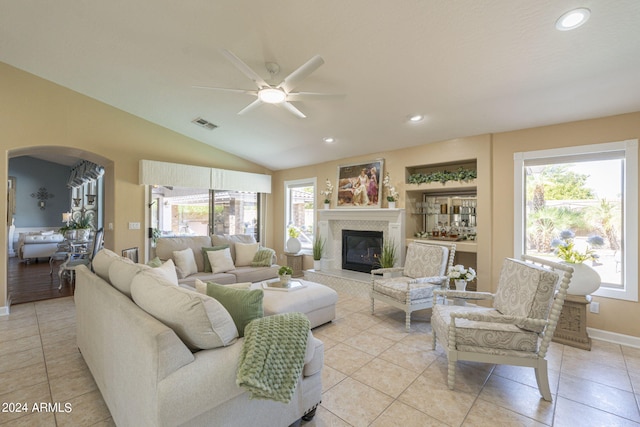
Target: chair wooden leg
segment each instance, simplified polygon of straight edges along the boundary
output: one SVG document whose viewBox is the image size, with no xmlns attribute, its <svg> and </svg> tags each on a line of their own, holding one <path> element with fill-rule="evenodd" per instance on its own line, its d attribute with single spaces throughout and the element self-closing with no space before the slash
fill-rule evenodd
<svg viewBox="0 0 640 427">
<path fill-rule="evenodd" d="M 371 297 L 371 313 L 373 316 L 374 312 L 374 299 L 375 298 Z"/>
<path fill-rule="evenodd" d="M 454 389 L 455 385 L 455 380 L 456 360 L 454 360 L 450 355 L 448 358 L 448 388 L 452 390 Z"/>
<path fill-rule="evenodd" d="M 538 365 L 535 369 L 535 374 L 539 390 L 544 400 L 551 402 L 552 398 L 548 378 L 547 362 L 544 358 L 538 361 Z"/>
<path fill-rule="evenodd" d="M 405 323 L 406 331 L 409 332 L 410 332 L 410 326 L 411 316 L 411 312 L 407 310 L 405 318 Z"/>
<path fill-rule="evenodd" d="M 437 338 L 435 329 L 432 328 L 432 350 L 436 351 L 436 344 Z"/>
</svg>

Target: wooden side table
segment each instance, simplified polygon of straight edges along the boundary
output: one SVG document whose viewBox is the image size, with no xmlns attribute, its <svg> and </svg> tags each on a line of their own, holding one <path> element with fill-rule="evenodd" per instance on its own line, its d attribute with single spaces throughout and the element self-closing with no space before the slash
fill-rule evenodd
<svg viewBox="0 0 640 427">
<path fill-rule="evenodd" d="M 293 271 L 292 277 L 303 277 L 302 265 L 303 267 L 303 254 L 294 254 L 286 253 L 287 261 L 287 266 L 291 267 Z"/>
<path fill-rule="evenodd" d="M 588 335 L 586 328 L 586 323 L 587 319 L 586 308 L 591 301 L 591 296 L 567 295 L 560 316 L 552 341 L 578 348 L 586 350 L 591 350 L 591 339 Z"/>
</svg>

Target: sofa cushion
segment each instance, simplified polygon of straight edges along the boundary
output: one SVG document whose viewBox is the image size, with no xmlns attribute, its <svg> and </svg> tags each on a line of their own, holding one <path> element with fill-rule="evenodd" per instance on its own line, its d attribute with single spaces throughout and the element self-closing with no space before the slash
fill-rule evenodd
<svg viewBox="0 0 640 427">
<path fill-rule="evenodd" d="M 179 279 L 179 284 L 188 286 L 195 287 L 196 280 L 201 280 L 205 282 L 210 281 L 217 283 L 226 285 L 233 284 L 237 282 L 237 278 L 232 272 L 226 273 L 211 273 L 199 272 L 184 279 Z"/>
<path fill-rule="evenodd" d="M 235 247 L 236 255 L 234 259 L 234 264 L 237 266 L 250 266 L 259 248 L 259 243 L 242 243 L 236 242 Z"/>
<path fill-rule="evenodd" d="M 137 274 L 146 269 L 152 269 L 148 266 L 143 264 L 136 264 L 127 258 L 119 257 L 113 261 L 109 267 L 109 282 L 117 289 L 124 294 L 131 298 L 131 283 L 133 279 Z"/>
<path fill-rule="evenodd" d="M 240 267 L 228 272 L 234 274 L 236 278 L 236 282 L 257 282 L 272 279 L 278 277 L 278 273 L 279 265 L 268 267 Z"/>
<path fill-rule="evenodd" d="M 552 302 L 558 280 L 558 274 L 533 264 L 514 259 L 508 258 L 504 260 L 499 279 L 498 287 L 494 299 L 494 308 L 504 315 L 508 315 L 542 319 L 546 319 Z M 526 327 L 522 324 L 518 324 L 519 327 L 536 332 L 541 332 L 545 326 L 534 326 Z"/>
<path fill-rule="evenodd" d="M 271 267 L 275 253 L 274 249 L 266 248 L 260 248 L 256 253 L 251 263 L 251 267 Z"/>
<path fill-rule="evenodd" d="M 235 266 L 229 248 L 225 248 L 218 251 L 211 251 L 207 252 L 207 255 L 211 264 L 211 268 L 213 273 L 218 273 L 227 272 L 235 269 Z"/>
<path fill-rule="evenodd" d="M 92 267 L 94 272 L 102 279 L 109 282 L 109 268 L 112 262 L 116 259 L 120 259 L 120 256 L 109 249 L 104 248 L 95 255 L 92 261 Z M 133 261 L 129 260 L 131 263 Z"/>
<path fill-rule="evenodd" d="M 262 289 L 239 289 L 210 282 L 208 282 L 206 291 L 207 295 L 214 298 L 222 304 L 231 315 L 236 326 L 240 337 L 244 337 L 244 332 L 246 325 L 254 319 L 263 317 L 263 307 L 262 303 L 264 294 Z"/>
<path fill-rule="evenodd" d="M 227 310 L 216 300 L 205 295 L 173 285 L 168 281 L 152 273 L 155 269 L 146 270 L 135 276 L 131 285 L 131 291 L 134 302 L 148 313 L 174 330 L 183 342 L 192 350 L 210 349 L 229 345 L 237 338 L 238 332 L 232 318 Z"/>
<path fill-rule="evenodd" d="M 173 257 L 175 264 L 178 277 L 180 279 L 184 278 L 192 274 L 197 273 L 197 265 L 195 261 L 194 252 L 191 248 L 187 248 L 182 250 L 177 251 L 173 251 Z"/>
<path fill-rule="evenodd" d="M 199 271 L 204 271 L 204 259 L 201 248 L 204 247 L 212 246 L 210 236 L 190 236 L 188 237 L 162 237 L 157 239 L 156 248 L 156 254 L 161 260 L 165 261 L 173 257 L 173 251 L 184 250 L 182 249 L 191 248 L 194 252 L 194 257 Z"/>
<path fill-rule="evenodd" d="M 220 245 L 222 246 L 202 247 L 202 248 L 204 263 L 204 272 L 212 272 L 211 265 L 208 257 L 207 252 L 221 250 L 230 247 L 227 245 Z"/>
</svg>

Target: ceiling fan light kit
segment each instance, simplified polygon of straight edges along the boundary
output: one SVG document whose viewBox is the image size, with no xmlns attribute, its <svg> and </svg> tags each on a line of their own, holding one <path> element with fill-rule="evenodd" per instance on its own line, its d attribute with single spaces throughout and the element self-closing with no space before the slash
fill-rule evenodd
<svg viewBox="0 0 640 427">
<path fill-rule="evenodd" d="M 308 92 L 291 92 L 295 87 L 324 63 L 322 57 L 316 55 L 304 64 L 287 76 L 281 83 L 276 86 L 269 84 L 252 69 L 239 58 L 231 52 L 225 49 L 221 49 L 221 53 L 238 69 L 256 84 L 258 90 L 252 90 L 198 86 L 193 87 L 206 89 L 236 93 L 247 94 L 257 96 L 257 99 L 237 113 L 244 114 L 263 104 L 275 104 L 285 109 L 299 118 L 306 118 L 306 115 L 293 105 L 289 101 L 296 101 L 302 98 L 317 96 L 336 96 L 331 94 Z M 272 62 L 268 62 L 264 65 L 272 77 L 280 71 L 280 66 Z"/>
</svg>

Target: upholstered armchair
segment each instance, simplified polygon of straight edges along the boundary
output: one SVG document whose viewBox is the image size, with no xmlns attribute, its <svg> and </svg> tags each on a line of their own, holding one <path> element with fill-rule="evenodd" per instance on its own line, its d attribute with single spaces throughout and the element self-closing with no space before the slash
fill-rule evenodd
<svg viewBox="0 0 640 427">
<path fill-rule="evenodd" d="M 548 378 L 546 354 L 557 325 L 573 270 L 571 267 L 524 255 L 521 260 L 508 258 L 504 260 L 496 293 L 441 290 L 433 292 L 446 298 L 443 304 L 438 304 L 433 307 L 431 322 L 433 330 L 433 350 L 438 342 L 444 349 L 448 359 L 448 387 L 454 389 L 456 362 L 460 360 L 530 367 L 534 368 L 539 390 L 544 400 L 552 401 Z M 445 303 L 452 298 L 472 298 L 476 300 L 486 299 L 493 302 L 492 307 L 452 305 Z"/>
<path fill-rule="evenodd" d="M 446 287 L 448 280 L 446 275 L 448 268 L 452 266 L 456 248 L 455 244 L 432 244 L 411 242 L 408 246 L 404 267 L 398 267 L 375 269 L 371 271 L 372 282 L 370 295 L 371 299 L 371 313 L 374 314 L 376 299 L 406 312 L 405 321 L 406 330 L 410 331 L 410 315 L 414 311 L 433 307 L 434 290 Z M 392 277 L 383 277 L 388 274 Z"/>
</svg>

